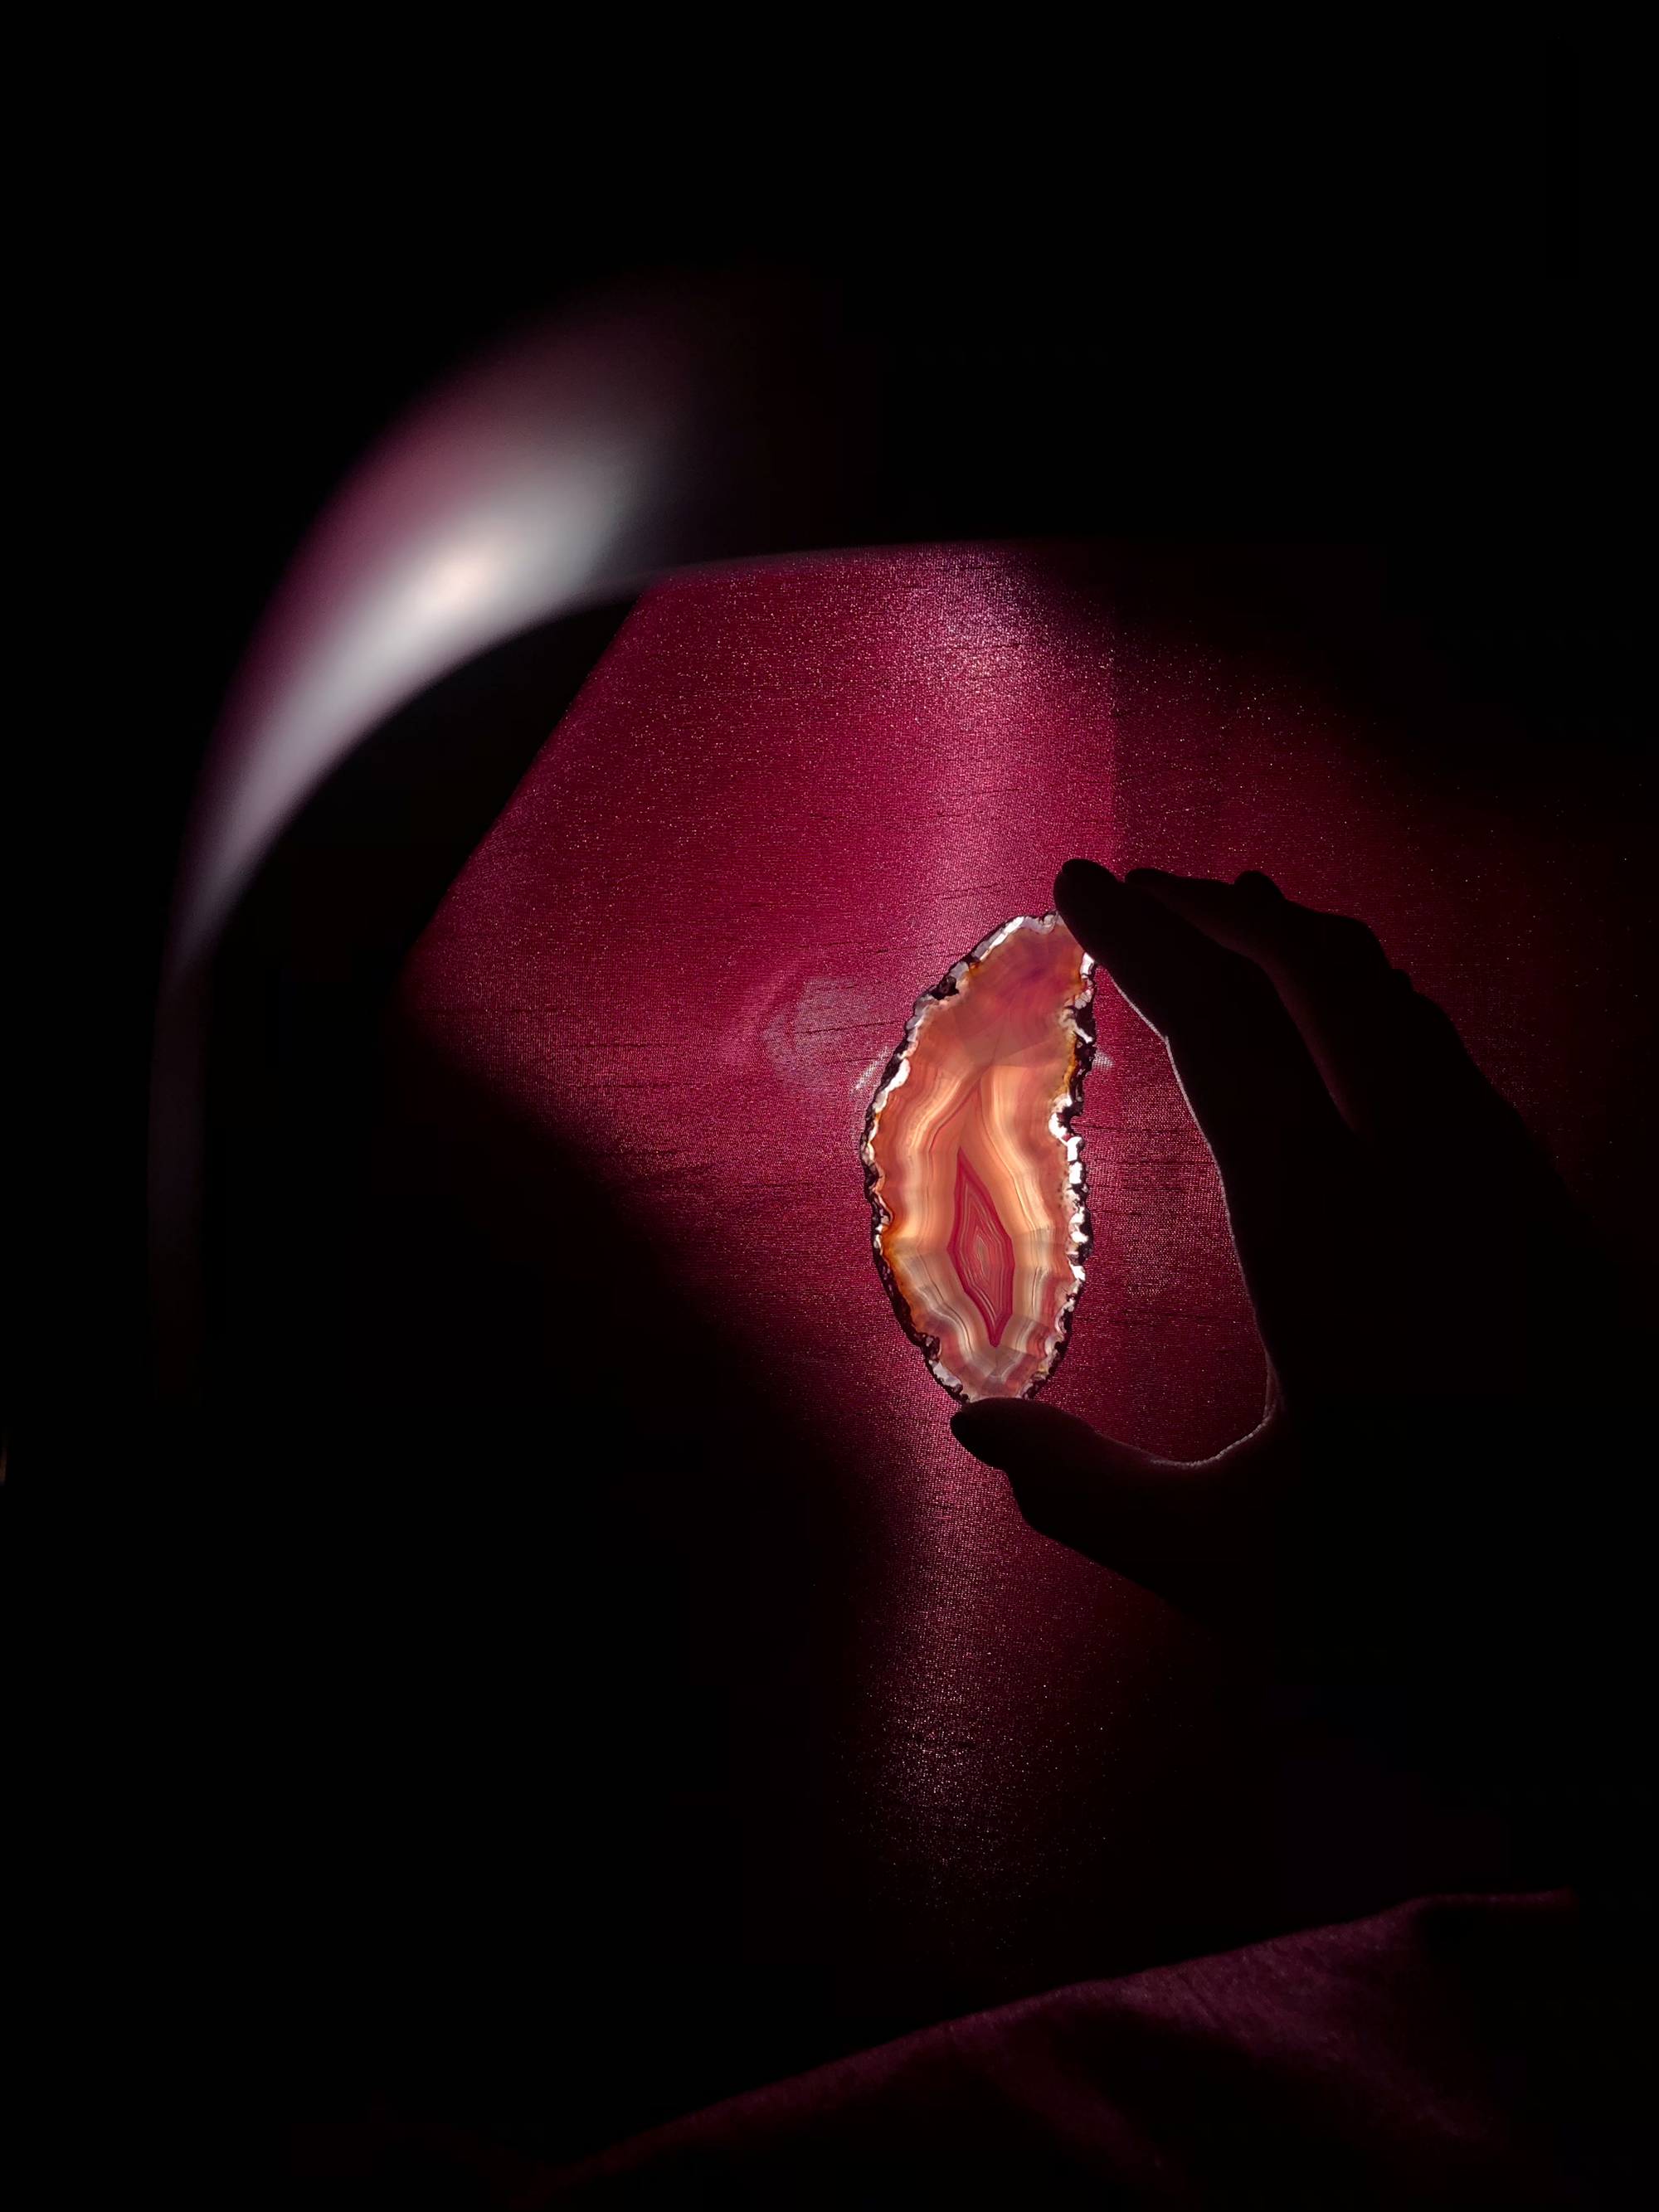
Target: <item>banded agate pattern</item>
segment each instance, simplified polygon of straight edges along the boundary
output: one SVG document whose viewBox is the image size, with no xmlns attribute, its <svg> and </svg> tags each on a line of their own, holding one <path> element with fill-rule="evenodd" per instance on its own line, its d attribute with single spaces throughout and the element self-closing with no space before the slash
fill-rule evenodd
<svg viewBox="0 0 1659 2212">
<path fill-rule="evenodd" d="M 1080 1141 L 1069 1130 L 1094 1050 L 1088 1019 L 1093 964 L 1056 914 L 1016 917 L 988 935 L 921 998 L 871 1102 L 861 1144 L 878 1266 L 900 1320 L 942 1386 L 960 1400 L 1030 1395 L 1050 1376 L 1064 1351 L 1090 1241 Z"/>
</svg>

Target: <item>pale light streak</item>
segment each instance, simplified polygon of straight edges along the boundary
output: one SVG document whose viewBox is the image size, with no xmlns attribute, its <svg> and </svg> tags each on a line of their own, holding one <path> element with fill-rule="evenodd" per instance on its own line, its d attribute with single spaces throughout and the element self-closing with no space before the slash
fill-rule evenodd
<svg viewBox="0 0 1659 2212">
<path fill-rule="evenodd" d="M 694 301 L 648 294 L 611 301 L 501 347 L 416 407 L 361 462 L 302 545 L 249 648 L 207 754 L 181 852 L 156 1019 L 150 1124 L 150 1259 L 159 1381 L 164 1396 L 188 1397 L 198 1385 L 203 1092 L 212 953 L 224 926 L 265 857 L 300 808 L 363 738 L 428 686 L 498 644 L 556 617 L 633 594 L 657 572 L 708 550 L 697 503 L 725 465 L 714 427 L 730 397 L 709 348 L 709 316 Z"/>
<path fill-rule="evenodd" d="M 670 332 L 640 333 L 623 317 L 616 324 L 542 331 L 461 379 L 394 429 L 349 479 L 297 557 L 249 652 L 204 770 L 180 869 L 168 963 L 174 977 L 203 956 L 285 823 L 357 742 L 402 702 L 453 668 L 524 629 L 641 581 L 658 549 L 641 538 L 641 511 L 673 503 L 687 381 Z"/>
</svg>

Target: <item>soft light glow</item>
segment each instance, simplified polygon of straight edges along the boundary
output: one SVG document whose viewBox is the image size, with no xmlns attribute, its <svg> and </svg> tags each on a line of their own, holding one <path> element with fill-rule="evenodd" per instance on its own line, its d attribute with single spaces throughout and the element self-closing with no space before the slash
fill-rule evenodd
<svg viewBox="0 0 1659 2212">
<path fill-rule="evenodd" d="M 606 332 L 548 335 L 463 381 L 395 432 L 349 481 L 293 567 L 250 653 L 204 772 L 179 878 L 169 965 L 177 975 L 204 953 L 282 828 L 356 743 L 412 695 L 499 641 L 639 580 L 637 521 L 641 509 L 672 491 L 679 410 L 675 362 L 662 353 L 629 357 L 621 391 Z"/>
<path fill-rule="evenodd" d="M 181 854 L 156 1021 L 150 1123 L 150 1256 L 159 1371 L 165 1395 L 188 1396 L 197 1386 L 202 1117 L 211 955 L 226 922 L 273 845 L 307 800 L 369 733 L 434 682 L 497 645 L 556 617 L 633 594 L 662 568 L 711 554 L 709 512 L 744 446 L 732 447 L 732 313 L 715 295 L 660 286 L 619 295 L 502 346 L 413 409 L 360 464 L 301 546 L 244 659 L 203 768 Z"/>
</svg>

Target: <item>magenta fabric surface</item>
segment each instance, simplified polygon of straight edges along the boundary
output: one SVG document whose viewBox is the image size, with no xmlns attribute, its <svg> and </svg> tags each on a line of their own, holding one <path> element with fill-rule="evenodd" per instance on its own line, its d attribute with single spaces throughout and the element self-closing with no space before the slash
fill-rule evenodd
<svg viewBox="0 0 1659 2212">
<path fill-rule="evenodd" d="M 776 1483 L 831 1483 L 863 1535 L 814 1616 L 823 1673 L 836 1685 L 832 1829 L 845 1913 L 833 1971 L 896 1993 L 947 1986 L 982 2004 L 1148 1960 L 1204 1897 L 1225 1917 L 1247 1777 L 1231 1756 L 1237 1664 L 1158 1601 L 1030 1532 L 1000 1477 L 954 1444 L 948 1401 L 896 1324 L 872 1263 L 856 1139 L 871 1087 L 920 992 L 1002 919 L 1047 908 L 1054 869 L 1070 854 L 1216 875 L 1264 868 L 1293 899 L 1364 917 L 1553 1151 L 1572 1187 L 1629 1249 L 1650 1237 L 1630 1073 L 1639 1044 L 1626 1011 L 1646 886 L 1620 829 L 1540 800 L 1506 805 L 1414 766 L 1297 654 L 1174 616 L 1125 588 L 1109 550 L 961 545 L 828 556 L 678 579 L 641 601 L 426 932 L 404 971 L 398 1018 L 416 1048 L 527 1128 L 554 1137 L 797 1421 L 803 1447 L 776 1453 Z M 1176 1455 L 1212 1451 L 1255 1423 L 1265 1369 L 1229 1243 L 1218 1181 L 1156 1039 L 1103 988 L 1098 1057 L 1080 1117 L 1096 1241 L 1069 1352 L 1048 1395 L 1116 1435 Z M 653 1388 L 649 1316 L 639 1324 L 641 1390 Z M 584 1347 L 570 1343 L 562 1376 L 580 1394 Z"/>
<path fill-rule="evenodd" d="M 1583 2203 L 1573 2154 L 1531 2072 L 1570 2044 L 1576 2027 L 1576 1911 L 1567 1896 L 1426 1900 L 1376 1917 L 1106 1983 L 1078 1985 L 920 2033 L 693 2115 L 562 2172 L 519 2180 L 514 2212 L 559 2205 L 663 2204 L 735 2207 L 904 2202 L 1292 2208 L 1457 2208 L 1457 2212 L 1528 2212 Z"/>
</svg>

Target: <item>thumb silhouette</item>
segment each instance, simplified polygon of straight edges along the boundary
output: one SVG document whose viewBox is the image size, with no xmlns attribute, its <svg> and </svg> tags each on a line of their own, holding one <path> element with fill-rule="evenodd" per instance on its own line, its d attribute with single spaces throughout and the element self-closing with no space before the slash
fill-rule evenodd
<svg viewBox="0 0 1659 2212">
<path fill-rule="evenodd" d="M 975 1457 L 1006 1474 L 1022 1516 L 1037 1531 L 1129 1577 L 1214 1626 L 1261 1635 L 1277 1611 L 1262 1578 L 1277 1571 L 1281 1437 L 1274 1418 L 1212 1459 L 1190 1463 L 1166 1460 L 1098 1433 L 1079 1418 L 1040 1402 L 1005 1399 L 979 1401 L 959 1409 L 951 1422 L 954 1435 Z"/>
</svg>

